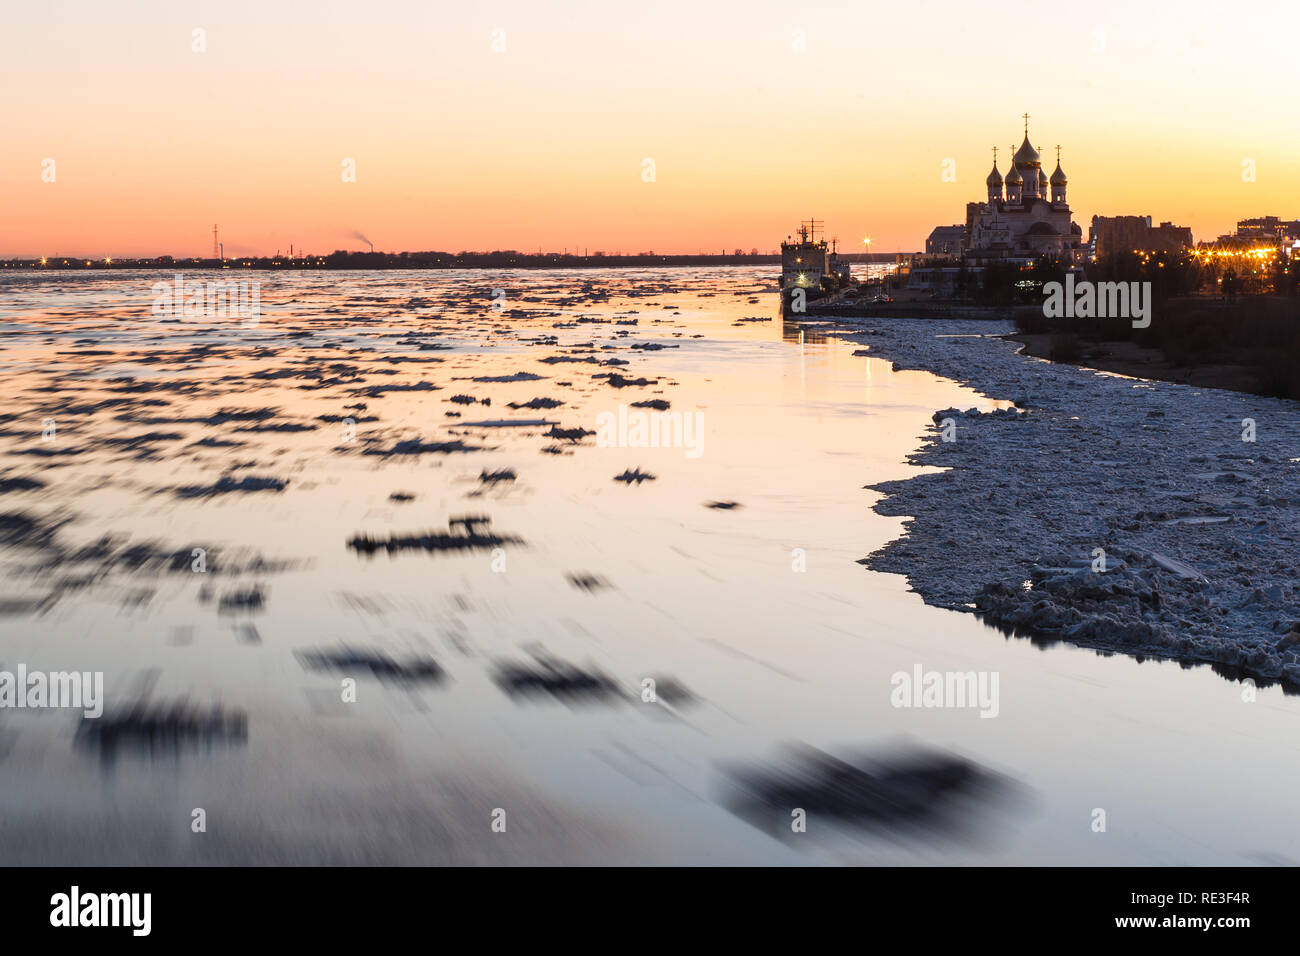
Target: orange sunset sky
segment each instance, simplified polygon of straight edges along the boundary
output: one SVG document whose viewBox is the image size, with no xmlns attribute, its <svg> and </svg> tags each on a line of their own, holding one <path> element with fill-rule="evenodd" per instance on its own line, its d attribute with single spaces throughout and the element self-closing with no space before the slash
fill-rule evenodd
<svg viewBox="0 0 1300 956">
<path fill-rule="evenodd" d="M 1295 3 L 1107 2 L 1091 4 L 709 2 L 345 2 L 55 2 L 8 6 L 0 33 L 0 72 L 6 90 L 0 151 L 0 255 L 207 255 L 216 222 L 228 255 L 368 248 L 354 234 L 365 233 L 380 251 L 489 249 L 690 252 L 774 247 L 804 219 L 816 215 L 850 252 L 869 234 L 873 251 L 918 250 L 932 226 L 963 221 L 965 202 L 983 198 L 992 148 L 1020 144 L 1023 112 L 1050 171 L 1059 142 L 1075 219 L 1086 231 L 1091 215 L 1141 214 L 1191 227 L 1197 239 L 1212 238 L 1247 216 L 1300 217 L 1299 16 Z M 356 182 L 342 181 L 344 159 L 356 160 Z M 642 181 L 644 159 L 655 161 L 655 182 Z M 1243 160 L 1254 160 L 1255 182 L 1243 181 Z M 54 159 L 54 182 L 41 180 L 45 159 Z M 956 181 L 941 178 L 947 159 L 955 161 Z M 195 53 L 194 30 L 201 28 L 206 49 Z"/>
</svg>

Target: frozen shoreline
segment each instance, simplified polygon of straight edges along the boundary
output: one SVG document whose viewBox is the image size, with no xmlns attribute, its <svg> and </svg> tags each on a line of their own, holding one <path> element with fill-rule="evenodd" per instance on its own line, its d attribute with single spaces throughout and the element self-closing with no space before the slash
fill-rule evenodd
<svg viewBox="0 0 1300 956">
<path fill-rule="evenodd" d="M 876 319 L 840 321 L 846 337 L 902 369 L 922 369 L 967 384 L 992 398 L 1014 401 L 1019 408 L 986 414 L 940 409 L 922 448 L 909 459 L 944 471 L 870 486 L 884 495 L 874 509 L 884 515 L 910 516 L 904 535 L 863 560 L 873 570 L 904 575 L 928 604 L 980 613 L 992 624 L 1102 650 L 1220 665 L 1233 673 L 1300 686 L 1300 404 L 1240 393 L 1124 378 L 1022 356 L 1020 344 L 997 337 L 1014 331 L 1010 322 Z M 942 420 L 953 419 L 955 441 L 941 441 Z M 1243 441 L 1244 419 L 1254 419 L 1256 442 Z M 1106 573 L 1093 571 L 1099 547 L 1105 551 Z"/>
</svg>

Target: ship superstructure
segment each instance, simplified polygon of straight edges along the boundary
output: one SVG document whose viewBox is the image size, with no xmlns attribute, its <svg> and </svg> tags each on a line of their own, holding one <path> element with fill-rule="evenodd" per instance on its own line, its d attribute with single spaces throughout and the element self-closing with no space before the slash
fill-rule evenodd
<svg viewBox="0 0 1300 956">
<path fill-rule="evenodd" d="M 824 223 L 814 218 L 801 223 L 796 237 L 789 237 L 781 244 L 782 266 L 780 286 L 783 303 L 789 303 L 797 290 L 803 290 L 804 301 L 819 298 L 847 286 L 849 279 L 849 264 L 839 262 L 835 240 L 830 243 L 823 237 L 818 239 L 818 233 Z"/>
</svg>

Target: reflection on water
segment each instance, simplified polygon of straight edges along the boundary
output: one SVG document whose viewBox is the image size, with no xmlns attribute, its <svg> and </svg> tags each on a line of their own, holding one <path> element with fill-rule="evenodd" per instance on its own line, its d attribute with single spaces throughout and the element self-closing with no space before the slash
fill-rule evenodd
<svg viewBox="0 0 1300 956">
<path fill-rule="evenodd" d="M 71 711 L 0 709 L 0 857 L 18 863 L 391 863 L 1238 862 L 1300 856 L 1288 801 L 1298 701 L 1266 689 L 1252 705 L 1214 675 L 1007 638 L 969 616 L 925 607 L 900 578 L 867 572 L 856 562 L 903 531 L 906 522 L 873 514 L 867 485 L 911 473 L 906 461 L 935 409 L 995 404 L 923 372 L 899 372 L 838 342 L 825 325 L 782 321 L 772 280 L 761 269 L 260 275 L 263 316 L 253 329 L 220 318 L 153 316 L 150 274 L 4 276 L 3 359 L 10 398 L 0 423 L 0 669 L 104 671 L 106 704 L 98 723 Z M 890 676 L 914 670 L 1000 674 L 996 720 L 965 707 L 895 707 Z M 773 839 L 753 808 L 806 811 L 807 828 Z M 990 800 L 983 782 L 997 780 L 1032 800 Z M 772 766 L 772 754 L 790 739 L 813 747 Z M 193 809 L 206 809 L 207 833 L 191 833 Z M 1107 809 L 1108 833 L 1091 828 L 1095 808 Z M 723 793 L 740 780 L 749 802 Z"/>
<path fill-rule="evenodd" d="M 782 318 L 782 337 L 784 342 L 806 345 L 824 345 L 833 340 L 830 333 L 833 327 L 828 321 L 806 318 L 800 319 L 785 314 Z"/>
</svg>

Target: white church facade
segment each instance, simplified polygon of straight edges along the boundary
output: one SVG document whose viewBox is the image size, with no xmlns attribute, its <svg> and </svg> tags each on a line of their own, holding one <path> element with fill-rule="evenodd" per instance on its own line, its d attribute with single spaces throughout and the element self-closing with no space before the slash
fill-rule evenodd
<svg viewBox="0 0 1300 956">
<path fill-rule="evenodd" d="M 987 200 L 968 204 L 963 255 L 973 260 L 1028 259 L 1048 255 L 1074 263 L 1082 262 L 1085 250 L 1081 228 L 1072 221 L 1067 198 L 1067 177 L 1061 167 L 1059 146 L 1056 167 L 1050 177 L 1044 173 L 1039 152 L 1029 143 L 1027 114 L 1023 144 L 1014 154 L 1005 179 L 998 170 L 995 147 L 993 168 L 986 180 Z"/>
</svg>

